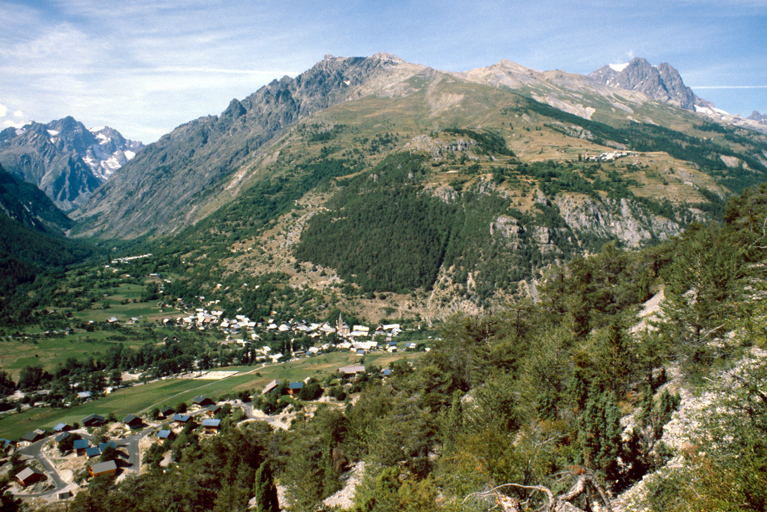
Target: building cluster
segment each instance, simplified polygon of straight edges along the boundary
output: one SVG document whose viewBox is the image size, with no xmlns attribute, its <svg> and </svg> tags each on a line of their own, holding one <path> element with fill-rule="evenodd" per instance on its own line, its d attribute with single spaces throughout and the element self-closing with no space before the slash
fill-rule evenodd
<svg viewBox="0 0 767 512">
<path fill-rule="evenodd" d="M 617 152 L 603 153 L 594 156 L 586 155 L 583 156 L 583 160 L 586 162 L 609 162 L 614 161 L 621 158 L 629 156 L 637 156 L 637 154 L 629 151 L 623 151 L 621 152 Z"/>
<path fill-rule="evenodd" d="M 37 429 L 26 433 L 18 442 L 0 439 L 0 445 L 22 448 L 50 437 L 58 444 L 73 435 L 71 449 L 75 456 L 85 458 L 89 477 L 114 476 L 121 470 L 116 460 L 127 460 L 130 455 L 120 452 L 130 445 L 124 442 L 119 445 L 113 440 L 94 445 L 90 439 L 82 438 L 74 432 L 73 426 L 66 423 L 59 423 L 50 430 Z M 214 434 L 220 431 L 222 422 L 220 418 L 223 408 L 208 397 L 198 395 L 194 399 L 189 413 L 178 413 L 171 407 L 164 407 L 160 412 L 159 419 L 167 422 L 154 436 L 159 443 L 168 438 L 172 439 L 185 427 L 192 424 L 203 432 Z M 23 488 L 47 479 L 46 473 L 30 465 L 12 477 Z M 82 419 L 81 428 L 93 428 L 100 427 L 108 423 L 108 419 L 98 414 L 92 414 Z M 121 422 L 132 431 L 139 431 L 147 426 L 142 418 L 129 413 Z M 116 459 L 103 461 L 101 457 L 108 448 L 117 450 Z M 60 496 L 63 500 L 72 496 L 68 490 Z"/>
<path fill-rule="evenodd" d="M 308 323 L 302 320 L 277 323 L 271 317 L 263 322 L 256 322 L 243 315 L 237 315 L 233 318 L 223 317 L 223 311 L 196 308 L 195 314 L 163 319 L 166 325 L 174 323 L 185 328 L 202 330 L 215 329 L 227 334 L 227 340 L 242 345 L 259 341 L 263 332 L 286 333 L 295 338 L 306 336 L 318 339 L 334 334 L 342 340 L 335 343 L 335 348 L 348 349 L 356 352 L 382 349 L 374 338 L 386 342 L 386 350 L 393 352 L 397 350 L 395 338 L 403 332 L 400 324 L 380 324 L 373 331 L 369 326 L 359 325 L 348 326 L 340 314 L 335 326 L 331 326 L 328 322 L 322 323 Z M 264 360 L 269 359 L 275 362 L 285 356 L 280 353 L 273 353 L 270 347 L 265 346 L 260 349 Z M 305 353 L 318 353 L 329 348 L 329 343 L 309 348 Z M 304 355 L 304 351 L 293 351 L 294 356 Z M 272 316 L 277 314 L 273 311 Z"/>
</svg>

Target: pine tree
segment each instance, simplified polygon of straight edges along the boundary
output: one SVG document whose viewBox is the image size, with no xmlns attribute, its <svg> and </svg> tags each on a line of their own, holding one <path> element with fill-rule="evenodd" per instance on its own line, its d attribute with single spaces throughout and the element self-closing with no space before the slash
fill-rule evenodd
<svg viewBox="0 0 767 512">
<path fill-rule="evenodd" d="M 279 506 L 276 486 L 275 486 L 271 470 L 268 461 L 264 461 L 257 470 L 255 476 L 253 489 L 256 502 L 256 512 L 279 512 Z"/>
</svg>

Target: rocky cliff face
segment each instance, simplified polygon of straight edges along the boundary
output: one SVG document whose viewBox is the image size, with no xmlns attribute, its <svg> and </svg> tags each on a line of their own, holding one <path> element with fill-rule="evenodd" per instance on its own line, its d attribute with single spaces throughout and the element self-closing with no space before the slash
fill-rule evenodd
<svg viewBox="0 0 767 512">
<path fill-rule="evenodd" d="M 581 236 L 588 234 L 605 239 L 617 239 L 630 248 L 638 248 L 653 240 L 665 240 L 681 232 L 682 228 L 679 223 L 653 214 L 634 202 L 626 199 L 615 200 L 609 199 L 598 201 L 586 196 L 557 196 L 554 201 L 559 209 L 561 215 L 572 231 Z"/>
<path fill-rule="evenodd" d="M 47 124 L 33 122 L 20 129 L 9 128 L 0 132 L 0 162 L 8 172 L 23 180 L 36 185 L 48 195 L 58 207 L 65 211 L 71 210 L 81 204 L 117 169 L 144 147 L 141 143 L 126 140 L 116 130 L 106 127 L 91 131 L 70 116 Z"/>
<path fill-rule="evenodd" d="M 696 104 L 709 103 L 696 97 L 690 88 L 684 85 L 683 81 L 677 70 L 668 64 L 663 63 L 656 67 L 643 58 L 634 58 L 624 68 L 619 71 L 609 66 L 605 66 L 593 72 L 588 76 L 611 87 L 639 91 L 656 100 L 688 110 L 693 110 Z"/>
<path fill-rule="evenodd" d="M 767 114 L 761 114 L 757 111 L 753 111 L 751 115 L 746 119 L 748 119 L 759 122 L 760 123 L 767 124 Z"/>
</svg>

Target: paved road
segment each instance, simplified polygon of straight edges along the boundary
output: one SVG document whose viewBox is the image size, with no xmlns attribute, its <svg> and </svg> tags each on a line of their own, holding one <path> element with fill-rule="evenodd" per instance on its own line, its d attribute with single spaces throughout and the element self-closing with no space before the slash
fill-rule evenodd
<svg viewBox="0 0 767 512">
<path fill-rule="evenodd" d="M 53 489 L 42 493 L 30 494 L 18 494 L 17 496 L 22 498 L 41 497 L 48 497 L 62 490 L 69 485 L 56 470 L 54 466 L 42 451 L 43 444 L 51 438 L 46 438 L 20 450 L 20 453 L 32 457 L 40 462 L 54 485 Z M 120 468 L 140 474 L 141 463 L 139 453 L 139 443 L 143 438 L 156 432 L 160 428 L 154 425 L 146 428 L 140 432 L 121 440 L 116 440 L 118 448 L 125 449 L 128 457 L 126 463 L 129 466 Z M 242 409 L 249 421 L 263 421 L 274 427 L 284 428 L 279 417 L 257 415 L 253 413 L 253 403 L 237 403 L 229 402 L 232 407 L 238 407 Z M 204 414 L 206 410 L 202 409 L 188 414 L 195 416 Z M 77 432 L 85 439 L 91 440 L 91 436 L 83 432 Z"/>
<path fill-rule="evenodd" d="M 62 490 L 69 485 L 56 470 L 55 467 L 42 451 L 43 444 L 51 438 L 46 438 L 19 450 L 24 455 L 32 457 L 41 463 L 46 473 L 51 481 L 54 485 L 53 489 L 41 493 L 29 494 L 17 494 L 19 498 L 48 497 Z M 125 448 L 127 452 L 127 463 L 130 467 L 122 467 L 121 470 L 128 470 L 140 475 L 140 467 L 141 463 L 139 453 L 139 444 L 140 440 L 156 431 L 158 427 L 153 426 L 145 429 L 139 433 L 128 437 L 122 440 L 116 441 L 118 448 Z M 77 432 L 85 439 L 92 439 L 89 434 Z"/>
<path fill-rule="evenodd" d="M 61 490 L 68 485 L 59 474 L 56 470 L 54 466 L 42 451 L 42 446 L 49 438 L 45 438 L 19 450 L 20 453 L 34 458 L 41 463 L 48 477 L 54 485 L 54 489 L 42 493 L 30 494 L 19 494 L 18 497 L 34 497 L 49 496 Z"/>
</svg>

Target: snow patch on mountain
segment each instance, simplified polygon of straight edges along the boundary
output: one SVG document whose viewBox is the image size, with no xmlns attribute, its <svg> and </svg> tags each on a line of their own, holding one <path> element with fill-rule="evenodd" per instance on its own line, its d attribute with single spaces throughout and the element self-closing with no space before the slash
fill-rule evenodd
<svg viewBox="0 0 767 512">
<path fill-rule="evenodd" d="M 117 170 L 134 157 L 137 152 L 144 147 L 142 143 L 125 139 L 118 131 L 106 126 L 89 128 L 98 143 L 90 145 L 83 157 L 83 161 L 90 167 L 93 172 L 101 181 L 105 181 Z"/>
<path fill-rule="evenodd" d="M 609 67 L 619 73 L 625 69 L 629 64 L 630 63 L 624 63 L 622 64 L 609 64 Z"/>
</svg>

